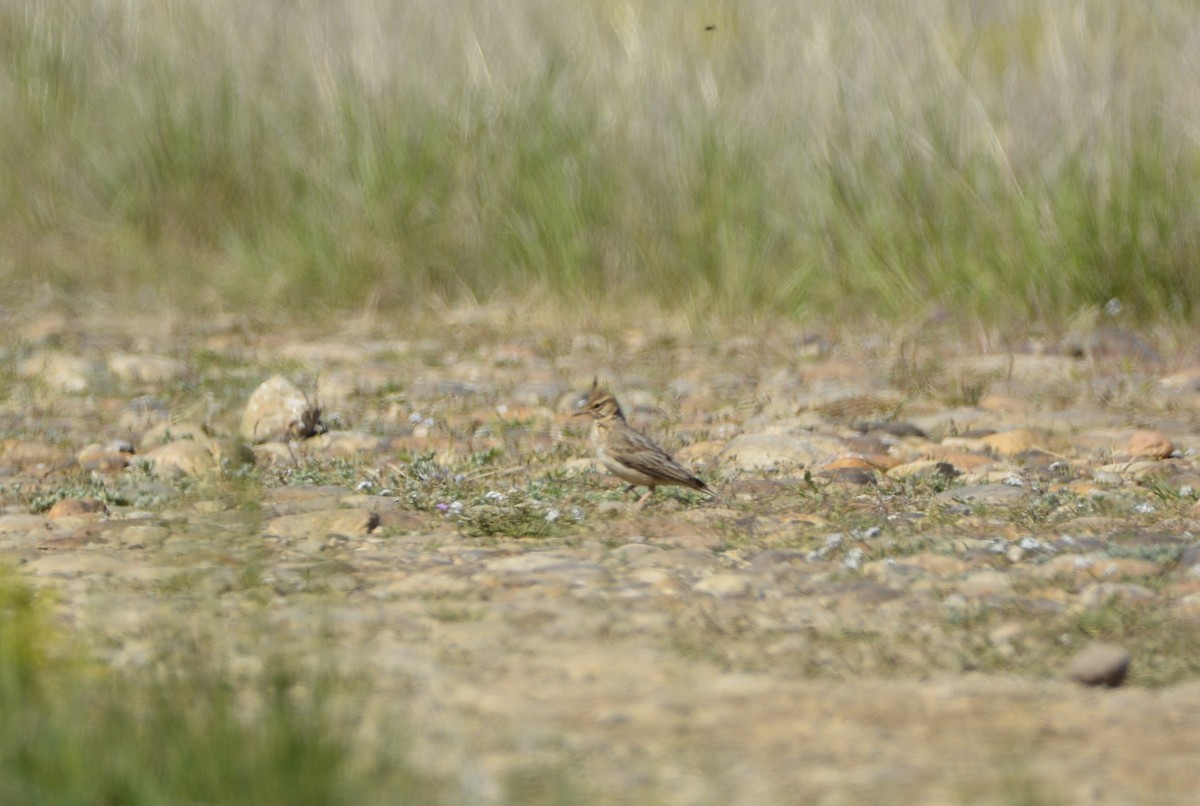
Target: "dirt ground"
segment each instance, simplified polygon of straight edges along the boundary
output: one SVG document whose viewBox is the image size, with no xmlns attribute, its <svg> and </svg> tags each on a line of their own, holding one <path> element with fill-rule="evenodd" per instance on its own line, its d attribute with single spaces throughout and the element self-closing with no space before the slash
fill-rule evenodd
<svg viewBox="0 0 1200 806">
<path fill-rule="evenodd" d="M 164 625 L 215 624 L 216 649 L 251 667 L 268 644 L 299 658 L 327 657 L 372 692 L 362 722 L 403 721 L 419 764 L 453 780 L 467 802 L 497 802 L 527 775 L 544 802 L 703 804 L 1023 803 L 1184 804 L 1200 802 L 1200 470 L 1200 358 L 1113 328 L 1074 342 L 1006 343 L 929 333 L 875 339 L 773 329 L 771 337 L 599 327 L 571 333 L 509 318 L 451 314 L 435 329 L 361 323 L 324 336 L 262 332 L 232 319 L 184 327 L 40 317 L 13 324 L 0 467 L 0 555 L 59 602 L 56 613 L 116 668 L 153 662 Z M 594 375 L 613 389 L 631 420 L 722 492 L 724 503 L 664 487 L 641 510 L 588 454 L 587 423 L 571 415 Z M 319 413 L 326 433 L 253 445 L 240 431 L 249 395 L 275 373 L 291 380 Z M 1124 686 L 1092 688 L 1070 680 L 1070 660 L 1093 640 L 1121 646 L 1131 658 Z"/>
</svg>

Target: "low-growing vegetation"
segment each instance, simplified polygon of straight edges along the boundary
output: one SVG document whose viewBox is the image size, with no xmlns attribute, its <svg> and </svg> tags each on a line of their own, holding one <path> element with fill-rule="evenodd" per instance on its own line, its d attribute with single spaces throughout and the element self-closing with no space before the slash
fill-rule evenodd
<svg viewBox="0 0 1200 806">
<path fill-rule="evenodd" d="M 367 702 L 362 691 L 330 671 L 268 649 L 244 674 L 236 671 L 213 624 L 206 629 L 160 627 L 154 655 L 137 667 L 112 668 L 91 657 L 78 638 L 53 629 L 46 606 L 22 580 L 5 571 L 0 578 L 0 800 L 8 804 L 158 804 L 172 802 L 239 804 L 290 804 L 433 803 L 446 801 L 447 787 L 432 778 L 414 771 L 404 757 L 407 742 L 401 730 L 392 730 L 364 745 L 355 712 Z"/>
</svg>

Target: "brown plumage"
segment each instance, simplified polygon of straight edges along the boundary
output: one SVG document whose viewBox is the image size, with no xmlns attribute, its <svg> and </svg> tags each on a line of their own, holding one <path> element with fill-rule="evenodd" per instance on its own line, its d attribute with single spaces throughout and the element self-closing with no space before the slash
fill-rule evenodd
<svg viewBox="0 0 1200 806">
<path fill-rule="evenodd" d="M 590 392 L 577 416 L 592 416 L 591 444 L 598 459 L 612 474 L 627 482 L 630 490 L 644 485 L 649 489 L 636 503 L 642 506 L 658 486 L 675 485 L 687 487 L 704 493 L 719 501 L 721 497 L 703 481 L 691 473 L 648 437 L 633 428 L 628 424 L 617 400 L 611 393 L 598 387 L 598 379 L 594 379 Z"/>
</svg>

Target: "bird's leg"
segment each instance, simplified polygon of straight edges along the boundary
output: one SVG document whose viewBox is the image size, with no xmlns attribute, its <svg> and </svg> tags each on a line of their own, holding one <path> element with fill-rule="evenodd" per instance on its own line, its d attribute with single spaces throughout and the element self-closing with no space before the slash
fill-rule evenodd
<svg viewBox="0 0 1200 806">
<path fill-rule="evenodd" d="M 636 502 L 635 507 L 637 509 L 641 509 L 653 493 L 655 489 L 654 485 L 649 485 L 646 493 Z"/>
</svg>

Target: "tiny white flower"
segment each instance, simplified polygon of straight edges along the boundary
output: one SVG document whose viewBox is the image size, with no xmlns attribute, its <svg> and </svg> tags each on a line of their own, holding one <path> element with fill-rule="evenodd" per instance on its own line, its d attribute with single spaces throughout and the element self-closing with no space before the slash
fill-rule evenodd
<svg viewBox="0 0 1200 806">
<path fill-rule="evenodd" d="M 550 508 L 546 513 L 544 517 L 546 521 L 552 523 L 556 521 L 560 516 L 560 511 L 555 508 Z"/>
<path fill-rule="evenodd" d="M 456 514 L 460 514 L 463 510 L 463 504 L 459 501 L 454 501 L 450 503 L 448 508 L 451 513 Z"/>
<path fill-rule="evenodd" d="M 1091 568 L 1094 563 L 1093 559 L 1086 557 L 1077 557 L 1074 562 L 1074 566 L 1079 569 L 1086 569 Z"/>
<path fill-rule="evenodd" d="M 485 499 L 490 501 L 497 502 L 503 501 L 505 497 L 504 494 L 497 491 L 488 491 L 485 495 Z"/>
<path fill-rule="evenodd" d="M 409 415 L 408 420 L 411 423 L 416 424 L 421 422 L 423 418 L 421 414 L 416 412 L 414 412 Z"/>
<path fill-rule="evenodd" d="M 1140 514 L 1149 514 L 1155 512 L 1155 507 L 1151 504 L 1147 502 L 1142 502 L 1137 504 L 1133 508 L 1133 512 Z"/>
</svg>

